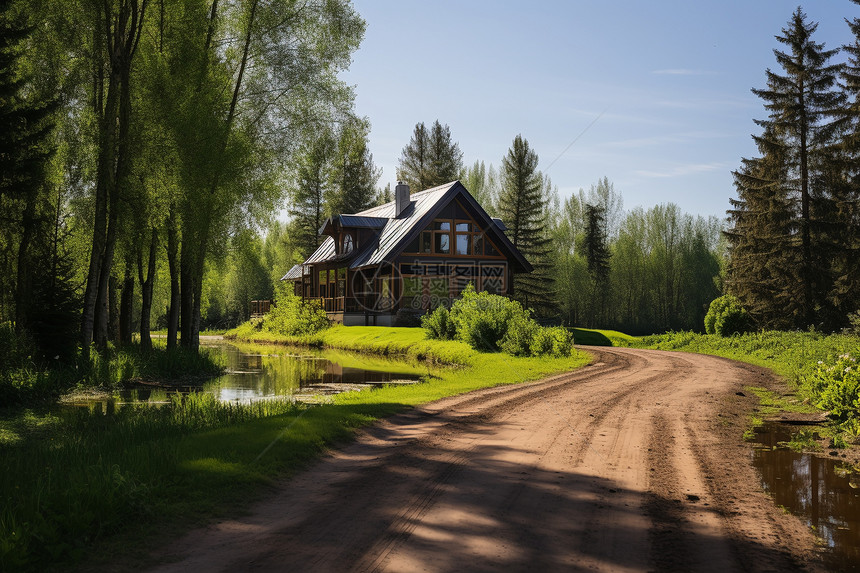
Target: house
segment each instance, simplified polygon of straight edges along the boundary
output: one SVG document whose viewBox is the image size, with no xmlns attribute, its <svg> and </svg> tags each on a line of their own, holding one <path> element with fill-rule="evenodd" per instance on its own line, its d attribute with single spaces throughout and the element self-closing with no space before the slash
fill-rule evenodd
<svg viewBox="0 0 860 573">
<path fill-rule="evenodd" d="M 505 235 L 505 227 L 500 220 L 491 218 L 459 181 L 411 194 L 406 184 L 396 185 L 394 201 L 359 213 L 334 215 L 325 222 L 319 232 L 326 237 L 320 246 L 304 263 L 294 266 L 281 280 L 294 282 L 295 293 L 305 299 L 318 300 L 332 320 L 348 325 L 393 325 L 398 317 L 421 314 L 441 304 L 449 305 L 471 282 L 476 290 L 505 295 L 512 295 L 514 273 L 531 272 L 532 266 Z"/>
</svg>

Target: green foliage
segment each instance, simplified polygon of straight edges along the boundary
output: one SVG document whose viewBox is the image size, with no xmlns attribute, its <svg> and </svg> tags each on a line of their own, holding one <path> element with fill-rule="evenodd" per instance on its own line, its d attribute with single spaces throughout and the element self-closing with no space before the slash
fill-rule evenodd
<svg viewBox="0 0 860 573">
<path fill-rule="evenodd" d="M 809 379 L 809 386 L 812 393 L 817 399 L 816 406 L 830 412 L 833 417 L 841 421 L 851 418 L 857 419 L 860 412 L 860 376 L 856 356 L 860 355 L 860 347 L 852 353 L 841 354 L 835 360 L 819 361 L 816 369 Z"/>
<path fill-rule="evenodd" d="M 556 306 L 552 265 L 552 239 L 549 234 L 550 196 L 553 190 L 551 183 L 538 170 L 538 155 L 521 135 L 517 135 L 502 161 L 500 176 L 501 187 L 498 199 L 497 211 L 507 228 L 506 235 L 534 268 L 534 272 L 517 274 L 514 281 L 514 295 L 525 307 L 535 309 L 540 315 L 551 315 Z"/>
<path fill-rule="evenodd" d="M 443 340 L 453 340 L 456 335 L 456 327 L 453 321 L 451 320 L 449 310 L 443 305 L 441 305 L 433 311 L 424 315 L 421 319 L 421 325 L 427 332 L 428 339 Z"/>
<path fill-rule="evenodd" d="M 562 327 L 544 327 L 537 330 L 534 335 L 530 348 L 530 354 L 534 356 L 555 356 L 560 357 L 568 355 L 571 351 L 574 340 L 572 333 Z"/>
<path fill-rule="evenodd" d="M 397 169 L 397 178 L 410 186 L 413 192 L 423 190 L 456 180 L 462 169 L 462 153 L 457 143 L 452 141 L 449 127 L 440 123 L 438 118 L 428 131 L 423 122 L 416 124 L 410 142 L 404 147 Z"/>
<path fill-rule="evenodd" d="M 471 284 L 463 291 L 461 298 L 455 301 L 450 311 L 441 306 L 422 320 L 422 326 L 426 330 L 428 338 L 446 340 L 455 338 L 467 344 L 472 348 L 481 352 L 496 352 L 500 350 L 514 356 L 569 356 L 572 345 L 572 336 L 563 328 L 541 328 L 530 316 L 530 312 L 517 302 L 502 296 L 476 291 Z"/>
<path fill-rule="evenodd" d="M 292 291 L 292 284 L 281 283 L 277 284 L 276 290 L 275 305 L 264 318 L 260 326 L 262 330 L 287 336 L 303 336 L 312 335 L 330 327 L 331 325 L 326 313 L 316 301 L 307 301 L 295 295 Z"/>
<path fill-rule="evenodd" d="M 728 336 L 745 333 L 751 330 L 753 326 L 749 313 L 742 307 L 739 300 L 732 295 L 725 295 L 712 301 L 704 320 L 706 334 L 716 334 L 720 336 Z"/>
</svg>

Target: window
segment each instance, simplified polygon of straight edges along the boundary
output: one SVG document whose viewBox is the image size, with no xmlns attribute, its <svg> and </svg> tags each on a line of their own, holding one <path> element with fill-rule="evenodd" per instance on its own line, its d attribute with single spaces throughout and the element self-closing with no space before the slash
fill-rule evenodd
<svg viewBox="0 0 860 573">
<path fill-rule="evenodd" d="M 470 246 L 470 236 L 468 233 L 456 234 L 455 250 L 455 254 L 460 255 L 471 255 L 472 253 Z"/>
<path fill-rule="evenodd" d="M 450 254 L 450 234 L 446 233 L 435 233 L 435 245 L 434 252 L 438 254 Z"/>
<path fill-rule="evenodd" d="M 350 253 L 353 249 L 354 246 L 352 234 L 347 233 L 343 235 L 342 244 L 342 254 Z"/>
</svg>

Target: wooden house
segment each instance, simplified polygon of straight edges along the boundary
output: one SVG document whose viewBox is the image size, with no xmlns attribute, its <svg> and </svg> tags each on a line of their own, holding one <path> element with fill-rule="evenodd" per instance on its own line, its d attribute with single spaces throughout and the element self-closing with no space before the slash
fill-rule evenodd
<svg viewBox="0 0 860 573">
<path fill-rule="evenodd" d="M 410 314 L 417 315 L 442 304 L 449 305 L 471 282 L 476 290 L 505 295 L 512 295 L 513 273 L 531 272 L 532 267 L 507 237 L 503 223 L 490 217 L 460 182 L 456 181 L 410 195 L 409 187 L 401 183 L 395 187 L 395 201 L 354 214 L 341 214 L 330 217 L 319 231 L 325 238 L 318 249 L 302 264 L 294 266 L 281 280 L 293 281 L 296 294 L 306 299 L 318 300 L 332 320 L 348 325 L 393 325 L 399 317 Z"/>
</svg>

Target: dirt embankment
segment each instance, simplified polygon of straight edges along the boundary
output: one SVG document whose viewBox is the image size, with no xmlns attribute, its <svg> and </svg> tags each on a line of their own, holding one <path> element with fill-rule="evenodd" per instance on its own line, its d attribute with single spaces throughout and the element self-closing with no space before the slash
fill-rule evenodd
<svg viewBox="0 0 860 573">
<path fill-rule="evenodd" d="M 357 441 L 330 455 L 289 482 L 244 517 L 194 531 L 162 552 L 160 571 L 553 571 L 590 570 L 623 571 L 748 571 L 818 569 L 813 536 L 797 518 L 783 513 L 762 493 L 746 446 L 739 439 L 754 399 L 736 394 L 746 385 L 769 385 L 767 371 L 717 358 L 634 349 L 599 349 L 591 366 L 537 383 L 491 389 L 443 400 L 387 420 L 362 433 Z"/>
</svg>

